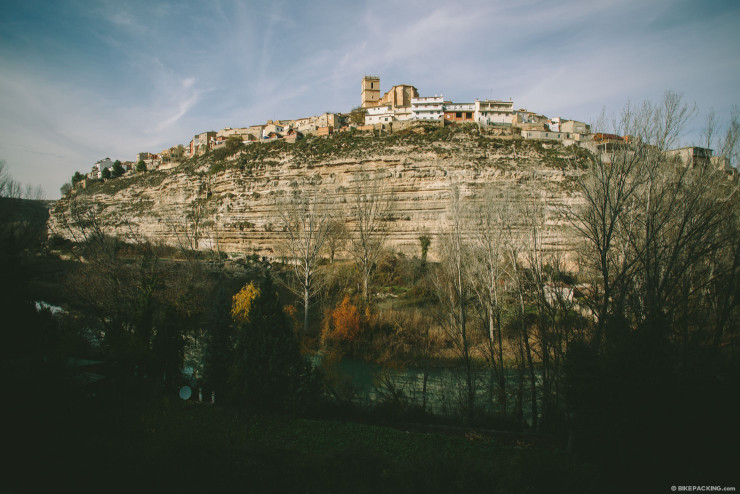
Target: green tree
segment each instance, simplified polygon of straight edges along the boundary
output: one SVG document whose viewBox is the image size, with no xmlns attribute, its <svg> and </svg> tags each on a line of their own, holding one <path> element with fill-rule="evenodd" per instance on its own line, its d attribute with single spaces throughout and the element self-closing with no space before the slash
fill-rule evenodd
<svg viewBox="0 0 740 494">
<path fill-rule="evenodd" d="M 113 165 L 111 173 L 112 178 L 117 178 L 123 175 L 124 174 L 124 170 L 120 161 L 121 160 L 116 160 Z"/>
<path fill-rule="evenodd" d="M 423 235 L 418 238 L 420 243 L 421 253 L 421 259 L 422 263 L 426 263 L 428 250 L 430 246 L 431 242 L 430 236 Z"/>
<path fill-rule="evenodd" d="M 240 136 L 236 135 L 232 135 L 227 138 L 225 145 L 226 149 L 230 151 L 235 151 L 240 147 L 242 143 L 242 139 Z"/>
<path fill-rule="evenodd" d="M 356 125 L 360 126 L 365 124 L 365 119 L 366 109 L 361 107 L 357 107 L 352 110 L 350 114 L 350 123 Z"/>
<path fill-rule="evenodd" d="M 145 162 L 142 160 L 141 160 L 137 162 L 136 168 L 136 172 L 138 173 L 142 173 L 147 171 L 147 168 Z"/>
<path fill-rule="evenodd" d="M 77 171 L 76 171 L 73 176 L 71 180 L 72 186 L 73 186 L 85 179 L 84 175 Z"/>
<path fill-rule="evenodd" d="M 111 172 L 110 168 L 104 168 L 101 173 L 101 175 L 102 179 L 106 180 L 111 178 Z"/>
<path fill-rule="evenodd" d="M 297 399 L 302 380 L 308 375 L 308 364 L 300 354 L 298 341 L 292 329 L 289 319 L 283 311 L 277 291 L 271 278 L 269 272 L 259 284 L 257 296 L 251 301 L 248 320 L 241 322 L 237 331 L 235 356 L 234 383 L 236 403 L 240 408 L 255 411 L 287 411 Z"/>
</svg>

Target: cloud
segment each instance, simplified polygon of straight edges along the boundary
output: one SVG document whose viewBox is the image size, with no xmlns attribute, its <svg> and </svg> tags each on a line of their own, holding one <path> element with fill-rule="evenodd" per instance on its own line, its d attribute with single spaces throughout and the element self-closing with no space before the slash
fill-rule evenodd
<svg viewBox="0 0 740 494">
<path fill-rule="evenodd" d="M 738 101 L 740 82 L 739 34 L 740 6 L 732 2 L 673 0 L 604 0 L 491 2 L 471 0 L 455 4 L 446 1 L 302 2 L 258 3 L 220 0 L 203 7 L 199 2 L 72 1 L 62 7 L 42 9 L 12 5 L 0 20 L 0 108 L 1 156 L 30 183 L 43 182 L 49 196 L 76 170 L 83 171 L 102 156 L 131 160 L 137 151 L 157 151 L 188 140 L 196 132 L 335 111 L 348 111 L 359 103 L 359 82 L 364 74 L 380 75 L 383 90 L 400 83 L 414 84 L 424 96 L 441 92 L 454 101 L 471 101 L 475 98 L 513 99 L 516 106 L 546 114 L 586 120 L 598 116 L 604 106 L 615 112 L 627 102 L 659 97 L 667 88 L 686 92 L 686 99 L 720 111 Z"/>
</svg>

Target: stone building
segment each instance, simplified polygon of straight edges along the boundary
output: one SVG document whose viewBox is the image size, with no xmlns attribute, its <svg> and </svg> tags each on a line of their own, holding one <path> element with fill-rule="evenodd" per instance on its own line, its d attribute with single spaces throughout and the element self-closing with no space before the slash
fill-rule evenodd
<svg viewBox="0 0 740 494">
<path fill-rule="evenodd" d="M 410 108 L 412 105 L 411 99 L 419 97 L 418 91 L 414 86 L 405 84 L 397 85 L 394 86 L 380 98 L 380 78 L 373 76 L 365 76 L 362 81 L 361 108 L 368 108 L 382 106 L 390 106 L 392 110 L 404 108 Z M 399 111 L 402 115 L 410 112 Z"/>
<path fill-rule="evenodd" d="M 712 149 L 692 146 L 690 147 L 685 147 L 666 151 L 665 154 L 668 157 L 674 157 L 686 166 L 706 166 L 710 165 L 713 152 Z"/>
<path fill-rule="evenodd" d="M 361 107 L 366 108 L 376 106 L 380 98 L 380 81 L 379 77 L 371 76 L 365 76 L 362 80 Z"/>
</svg>

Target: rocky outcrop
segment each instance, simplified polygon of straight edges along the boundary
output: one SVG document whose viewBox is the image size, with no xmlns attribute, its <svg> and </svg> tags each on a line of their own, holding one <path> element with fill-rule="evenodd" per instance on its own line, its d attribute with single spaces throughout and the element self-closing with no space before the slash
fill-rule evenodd
<svg viewBox="0 0 740 494">
<path fill-rule="evenodd" d="M 486 136 L 468 131 L 450 131 L 445 129 L 426 135 L 412 133 L 382 137 L 342 136 L 315 138 L 294 145 L 276 144 L 255 144 L 231 157 L 207 156 L 186 163 L 175 169 L 119 178 L 78 191 L 58 201 L 52 211 L 49 227 L 54 234 L 69 238 L 77 238 L 83 211 L 108 234 L 152 240 L 175 246 L 194 245 L 201 249 L 216 249 L 235 255 L 253 254 L 273 256 L 280 236 L 278 207 L 294 191 L 312 185 L 319 186 L 338 218 L 348 211 L 354 182 L 360 173 L 381 176 L 386 191 L 394 196 L 393 215 L 388 221 L 389 245 L 409 255 L 419 253 L 419 235 L 432 237 L 431 258 L 436 255 L 434 237 L 444 229 L 451 185 L 457 184 L 465 201 L 480 200 L 485 187 L 525 194 L 501 194 L 509 199 L 538 193 L 545 201 L 546 243 L 550 249 L 571 249 L 572 243 L 563 211 L 579 202 L 575 181 L 582 171 L 583 149 Z"/>
</svg>

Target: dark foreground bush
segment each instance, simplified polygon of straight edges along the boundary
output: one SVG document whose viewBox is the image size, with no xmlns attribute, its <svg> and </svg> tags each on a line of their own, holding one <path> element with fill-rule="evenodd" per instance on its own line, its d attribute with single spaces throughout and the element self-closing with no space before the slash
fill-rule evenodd
<svg viewBox="0 0 740 494">
<path fill-rule="evenodd" d="M 593 470 L 556 451 L 525 444 L 510 446 L 484 435 L 417 432 L 346 422 L 304 420 L 280 416 L 253 416 L 239 419 L 228 409 L 171 399 L 113 409 L 96 408 L 89 404 L 68 416 L 59 409 L 51 420 L 18 426 L 4 447 L 15 454 L 3 465 L 2 486 L 12 492 L 311 492 L 331 493 L 456 492 L 604 492 Z"/>
</svg>

